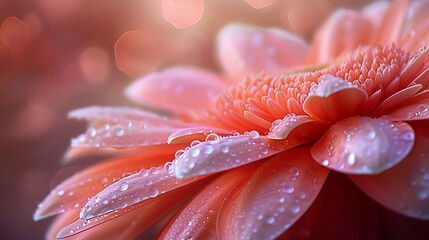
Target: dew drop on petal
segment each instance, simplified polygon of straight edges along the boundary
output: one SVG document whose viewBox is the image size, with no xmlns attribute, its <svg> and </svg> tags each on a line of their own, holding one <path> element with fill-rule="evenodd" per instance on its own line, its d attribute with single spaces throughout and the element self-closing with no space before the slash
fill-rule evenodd
<svg viewBox="0 0 429 240">
<path fill-rule="evenodd" d="M 126 191 L 128 188 L 128 184 L 126 183 L 124 183 L 120 185 L 120 190 L 122 191 Z"/>
</svg>

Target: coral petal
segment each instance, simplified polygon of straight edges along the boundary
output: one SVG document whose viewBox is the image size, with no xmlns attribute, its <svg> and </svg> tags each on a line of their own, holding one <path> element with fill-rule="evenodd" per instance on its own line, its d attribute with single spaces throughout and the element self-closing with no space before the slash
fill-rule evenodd
<svg viewBox="0 0 429 240">
<path fill-rule="evenodd" d="M 326 73 L 319 78 L 319 84 L 313 87 L 310 94 L 306 99 L 303 105 L 304 111 L 312 117 L 318 119 L 330 121 L 337 121 L 343 118 L 356 114 L 361 108 L 367 99 L 368 97 L 367 93 L 363 90 L 354 86 L 350 83 L 342 79 Z"/>
<path fill-rule="evenodd" d="M 187 112 L 191 109 L 200 109 L 206 107 L 218 94 L 224 90 L 225 85 L 220 78 L 213 74 L 205 71 L 191 68 L 181 67 L 167 69 L 161 72 L 148 74 L 137 80 L 126 89 L 126 94 L 129 98 L 137 103 L 147 106 L 159 108 L 175 112 Z"/>
<path fill-rule="evenodd" d="M 429 48 L 428 46 L 424 46 L 419 50 L 418 54 L 411 59 L 401 74 L 401 78 L 400 87 L 401 89 L 407 87 L 411 82 L 415 80 L 415 79 L 420 73 L 426 62 L 429 57 Z"/>
<path fill-rule="evenodd" d="M 161 0 L 162 12 L 165 19 L 168 22 L 178 29 L 183 29 L 195 24 L 201 19 L 204 9 L 204 4 L 203 0 Z"/>
<path fill-rule="evenodd" d="M 262 71 L 277 70 L 282 69 L 300 64 L 306 55 L 308 46 L 302 39 L 290 33 L 281 30 L 273 29 L 265 30 L 237 24 L 226 26 L 220 33 L 218 39 L 218 53 L 223 69 L 231 76 L 239 79 L 246 74 L 256 74 Z"/>
<path fill-rule="evenodd" d="M 123 174 L 129 174 L 138 171 L 142 168 L 148 168 L 152 165 L 158 165 L 164 163 L 169 157 L 161 152 L 158 152 L 158 156 L 154 155 L 145 157 L 132 157 L 123 159 L 119 159 L 98 164 L 80 172 L 67 179 L 52 190 L 46 198 L 42 201 L 34 214 L 33 219 L 36 220 L 42 219 L 68 210 L 81 207 L 86 200 L 105 187 L 123 176 Z"/>
<path fill-rule="evenodd" d="M 328 122 L 317 120 L 305 115 L 297 115 L 288 114 L 283 119 L 274 121 L 267 136 L 270 139 L 275 139 L 280 140 L 285 139 L 290 137 L 295 138 L 311 140 L 317 137 L 322 135 L 329 126 Z"/>
<path fill-rule="evenodd" d="M 376 116 L 380 116 L 388 113 L 393 110 L 396 106 L 405 101 L 414 95 L 421 89 L 422 89 L 422 85 L 418 84 L 416 84 L 397 92 L 394 94 L 390 96 L 385 100 L 375 109 L 374 114 Z"/>
<path fill-rule="evenodd" d="M 159 239 L 212 239 L 216 238 L 216 226 L 217 214 L 225 199 L 231 191 L 234 191 L 237 186 L 244 183 L 253 171 L 247 167 L 242 167 L 227 172 L 216 179 L 207 186 L 196 196 L 186 206 L 167 226 Z"/>
<path fill-rule="evenodd" d="M 276 156 L 264 163 L 243 187 L 233 195 L 227 199 L 220 213 L 218 222 L 219 226 L 219 234 L 221 239 L 274 239 L 280 235 L 299 219 L 311 205 L 318 194 L 324 183 L 329 171 L 315 163 L 312 159 L 308 148 L 300 148 L 284 152 Z"/>
<path fill-rule="evenodd" d="M 408 0 L 399 0 L 395 1 L 392 1 L 386 13 L 385 13 L 378 32 L 377 43 L 382 44 L 389 44 L 398 40 L 399 40 L 400 33 L 403 26 L 402 23 L 405 18 L 408 4 Z"/>
<path fill-rule="evenodd" d="M 413 101 L 413 102 L 414 103 L 403 106 L 389 114 L 389 115 L 393 120 L 398 121 L 402 121 L 423 120 L 428 120 L 429 118 L 429 98 L 425 98 L 427 99 L 422 99 L 417 101 Z"/>
<path fill-rule="evenodd" d="M 80 218 L 86 220 L 106 214 L 135 204 L 145 200 L 154 198 L 167 192 L 181 187 L 197 180 L 196 178 L 192 178 L 181 180 L 176 179 L 168 167 L 168 165 L 172 163 L 166 163 L 165 167 L 153 167 L 148 170 L 143 169 L 139 172 L 126 177 L 118 181 L 107 187 L 95 196 L 90 199 L 81 209 Z"/>
<path fill-rule="evenodd" d="M 280 141 L 270 141 L 266 136 L 261 136 L 255 131 L 250 132 L 250 133 L 243 135 L 227 137 L 204 142 L 194 146 L 187 150 L 173 161 L 174 174 L 179 178 L 185 178 L 232 169 L 273 155 L 285 150 L 300 145 L 297 141 L 284 142 Z"/>
<path fill-rule="evenodd" d="M 409 156 L 403 161 L 396 166 L 378 175 L 370 176 L 351 176 L 352 180 L 371 197 L 383 205 L 399 213 L 415 218 L 429 220 L 429 154 L 427 147 L 429 144 L 429 130 L 427 126 L 423 128 L 415 128 L 416 134 L 416 142 L 414 147 Z"/>
<path fill-rule="evenodd" d="M 351 174 L 377 174 L 390 168 L 402 161 L 409 153 L 414 145 L 415 135 L 411 126 L 402 122 L 393 122 L 387 119 L 373 119 L 365 117 L 352 117 L 333 125 L 328 131 L 313 147 L 311 152 L 313 157 L 318 163 L 336 171 Z"/>
<path fill-rule="evenodd" d="M 169 136 L 167 141 L 169 144 L 172 143 L 179 143 L 190 142 L 194 140 L 204 141 L 209 134 L 224 135 L 230 135 L 233 133 L 230 131 L 226 131 L 228 130 L 214 128 L 206 127 L 195 127 L 193 128 L 187 128 L 181 129 L 173 133 Z"/>
<path fill-rule="evenodd" d="M 22 53 L 28 48 L 30 41 L 30 30 L 27 24 L 15 16 L 11 16 L 4 19 L 0 26 L 0 43 L 4 44 L 7 47 L 13 52 L 18 53 Z"/>
</svg>

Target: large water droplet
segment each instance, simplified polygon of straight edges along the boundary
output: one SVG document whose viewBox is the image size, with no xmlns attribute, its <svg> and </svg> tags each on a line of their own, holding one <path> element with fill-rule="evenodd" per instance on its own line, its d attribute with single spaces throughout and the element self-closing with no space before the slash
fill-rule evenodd
<svg viewBox="0 0 429 240">
<path fill-rule="evenodd" d="M 211 154 L 212 152 L 213 154 L 214 148 L 212 145 L 207 145 L 203 147 L 203 152 L 207 155 Z"/>
<path fill-rule="evenodd" d="M 126 191 L 127 190 L 129 185 L 127 184 L 129 183 L 122 183 L 120 186 L 120 191 Z"/>
<path fill-rule="evenodd" d="M 259 133 L 257 131 L 253 130 L 254 131 L 249 132 L 249 136 L 251 139 L 255 139 L 259 138 Z"/>
<path fill-rule="evenodd" d="M 282 191 L 287 194 L 292 194 L 295 190 L 293 186 L 287 185 L 283 187 Z"/>
<path fill-rule="evenodd" d="M 229 149 L 230 148 L 226 145 L 222 146 L 221 147 L 221 152 L 224 153 L 228 153 Z"/>
<path fill-rule="evenodd" d="M 157 196 L 159 192 L 158 189 L 152 186 L 147 188 L 147 193 L 148 197 L 153 198 Z"/>
<path fill-rule="evenodd" d="M 195 149 L 191 149 L 190 152 L 190 156 L 193 157 L 198 157 L 200 153 L 200 150 L 196 148 Z"/>
<path fill-rule="evenodd" d="M 347 159 L 347 163 L 350 165 L 351 165 L 355 164 L 356 160 L 356 157 L 354 153 L 349 153 L 346 159 Z"/>
</svg>

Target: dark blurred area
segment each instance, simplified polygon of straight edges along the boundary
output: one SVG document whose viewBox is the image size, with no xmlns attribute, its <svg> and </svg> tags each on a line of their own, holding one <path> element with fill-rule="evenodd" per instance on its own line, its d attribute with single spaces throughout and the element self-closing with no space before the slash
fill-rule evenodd
<svg viewBox="0 0 429 240">
<path fill-rule="evenodd" d="M 134 78 L 147 72 L 177 64 L 199 66 L 219 71 L 214 49 L 216 32 L 227 23 L 236 21 L 261 26 L 278 26 L 297 32 L 307 39 L 311 39 L 312 34 L 327 15 L 339 6 L 359 6 L 369 1 L 341 1 L 337 0 L 305 1 L 279 0 L 272 5 L 262 9 L 255 9 L 243 0 L 205 1 L 204 13 L 198 23 L 185 29 L 176 29 L 163 18 L 160 0 L 131 0 L 127 1 L 105 0 L 86 1 L 82 0 L 0 0 L 0 153 L 1 165 L 1 209 L 3 216 L 0 220 L 0 238 L 5 239 L 43 239 L 50 220 L 32 221 L 32 212 L 52 187 L 51 179 L 61 179 L 71 173 L 56 175 L 57 171 L 67 166 L 61 165 L 60 160 L 68 146 L 71 138 L 84 130 L 85 123 L 67 119 L 67 113 L 76 108 L 94 105 L 134 105 L 123 98 L 123 89 Z M 118 69 L 115 59 L 114 45 L 124 32 L 138 29 L 143 35 L 141 43 L 131 44 L 127 58 L 132 62 L 129 76 Z M 293 17 L 298 13 L 314 13 L 311 22 Z"/>
</svg>

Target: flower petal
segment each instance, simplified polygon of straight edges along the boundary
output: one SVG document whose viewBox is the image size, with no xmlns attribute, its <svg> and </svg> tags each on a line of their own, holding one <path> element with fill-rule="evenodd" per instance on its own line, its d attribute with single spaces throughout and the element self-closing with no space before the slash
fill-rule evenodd
<svg viewBox="0 0 429 240">
<path fill-rule="evenodd" d="M 426 62 L 429 58 L 429 48 L 428 46 L 424 46 L 419 49 L 419 50 L 417 54 L 408 62 L 406 67 L 405 68 L 402 72 L 400 78 L 401 76 L 400 88 L 402 89 L 410 85 L 421 73 L 425 66 Z"/>
<path fill-rule="evenodd" d="M 197 180 L 196 178 L 192 178 L 181 180 L 175 178 L 171 171 L 171 163 L 167 162 L 164 167 L 153 167 L 148 170 L 144 169 L 137 173 L 133 174 L 118 181 L 107 187 L 95 196 L 90 199 L 81 209 L 80 218 L 86 220 L 112 212 L 140 202 L 145 200 L 154 198 L 167 192 L 181 187 Z"/>
<path fill-rule="evenodd" d="M 113 107 L 105 107 L 94 106 L 80 109 L 78 109 L 71 112 L 67 115 L 71 118 L 82 120 L 86 120 L 91 122 L 97 125 L 108 123 L 114 123 L 119 121 L 123 122 L 128 121 L 132 123 L 137 122 L 151 126 L 160 127 L 168 127 L 173 128 L 188 127 L 192 125 L 176 120 L 175 120 L 150 112 L 135 108 Z"/>
<path fill-rule="evenodd" d="M 220 78 L 213 74 L 205 71 L 191 68 L 181 67 L 167 69 L 161 72 L 148 74 L 137 80 L 128 87 L 125 92 L 128 97 L 135 102 L 143 105 L 167 110 L 175 112 L 189 112 L 190 109 L 200 109 L 205 107 L 220 93 L 225 89 L 225 85 Z"/>
<path fill-rule="evenodd" d="M 312 88 L 310 93 L 304 102 L 303 107 L 305 112 L 314 118 L 330 121 L 336 121 L 355 114 L 359 111 L 367 99 L 368 97 L 367 93 L 363 90 L 357 87 L 353 86 L 353 84 L 333 75 L 325 74 L 319 78 L 319 84 L 315 85 Z"/>
<path fill-rule="evenodd" d="M 409 153 L 413 147 L 415 134 L 411 126 L 402 122 L 393 122 L 387 119 L 373 119 L 365 117 L 352 117 L 333 125 L 328 131 L 313 147 L 311 152 L 314 159 L 320 164 L 337 171 L 349 174 L 377 174 L 390 168 L 402 161 Z"/>
<path fill-rule="evenodd" d="M 276 156 L 264 163 L 243 187 L 240 191 L 227 199 L 220 213 L 218 221 L 219 229 L 219 235 L 221 239 L 274 239 L 286 230 L 300 218 L 313 202 L 323 185 L 329 171 L 316 164 L 312 159 L 308 148 L 292 149 Z"/>
<path fill-rule="evenodd" d="M 381 25 L 378 29 L 377 34 L 378 34 L 376 43 L 381 44 L 389 44 L 398 40 L 403 26 L 403 22 L 405 18 L 407 12 L 408 4 L 409 0 L 399 0 L 397 1 L 392 1 L 387 11 L 384 15 L 382 20 Z"/>
<path fill-rule="evenodd" d="M 170 143 L 179 143 L 190 142 L 194 140 L 204 141 L 210 134 L 209 140 L 212 137 L 218 138 L 219 136 L 217 135 L 231 135 L 232 133 L 233 132 L 222 129 L 206 127 L 196 127 L 192 128 L 186 128 L 178 130 L 170 135 L 167 141 L 170 145 Z"/>
<path fill-rule="evenodd" d="M 130 207 L 112 212 L 90 220 L 85 220 L 79 219 L 71 223 L 62 224 L 61 229 L 56 236 L 59 238 L 72 237 L 76 237 L 80 239 L 104 239 L 108 238 L 117 239 L 131 239 L 145 230 L 165 215 L 172 211 L 186 200 L 188 195 L 192 194 L 193 190 L 190 188 L 184 188 L 177 191 L 172 192 L 147 202 L 137 204 Z M 75 219 L 78 217 L 79 213 L 75 213 Z"/>
<path fill-rule="evenodd" d="M 130 174 L 137 171 L 142 168 L 147 168 L 153 165 L 160 165 L 167 161 L 169 157 L 161 152 L 144 157 L 132 157 L 123 159 L 119 159 L 98 164 L 77 173 L 54 188 L 49 194 L 39 205 L 33 217 L 35 221 L 60 213 L 62 213 L 71 209 L 82 207 L 82 206 L 88 198 L 100 191 L 108 185 L 127 174 Z"/>
<path fill-rule="evenodd" d="M 317 120 L 305 115 L 300 115 L 288 114 L 282 119 L 277 120 L 273 122 L 269 132 L 266 138 L 280 140 L 290 138 L 288 137 L 303 139 L 312 140 L 316 137 L 320 137 L 325 131 L 329 127 L 328 122 Z"/>
<path fill-rule="evenodd" d="M 429 98 L 425 98 L 427 99 L 423 99 L 416 101 L 415 100 L 412 104 L 408 104 L 404 106 L 403 106 L 389 114 L 389 115 L 393 120 L 398 121 L 405 121 L 424 120 L 428 120 L 429 118 Z"/>
<path fill-rule="evenodd" d="M 173 161 L 173 169 L 174 173 L 177 178 L 187 178 L 226 170 L 238 167 L 273 155 L 290 148 L 297 146 L 301 142 L 293 141 L 271 141 L 264 136 L 260 136 L 255 130 L 247 134 L 222 138 L 209 141 L 203 142 L 188 149 Z"/>
<path fill-rule="evenodd" d="M 423 128 L 421 127 L 415 128 L 416 136 L 416 141 L 413 149 L 407 158 L 396 166 L 378 175 L 370 176 L 351 176 L 351 179 L 363 190 L 370 196 L 378 202 L 391 209 L 402 214 L 415 218 L 429 220 L 429 154 L 428 150 L 429 140 L 429 130 L 427 126 Z"/>
<path fill-rule="evenodd" d="M 161 0 L 162 12 L 165 19 L 168 22 L 178 29 L 186 28 L 197 23 L 201 19 L 204 9 L 204 4 L 203 0 L 182 0 L 178 1 L 166 0 Z"/>
<path fill-rule="evenodd" d="M 213 181 L 194 197 L 178 215 L 174 217 L 166 227 L 164 231 L 158 239 L 207 239 L 216 238 L 216 227 L 217 215 L 221 206 L 224 202 L 224 199 L 228 196 L 230 192 L 235 190 L 238 185 L 242 185 L 249 177 L 253 171 L 253 166 L 234 169 L 223 174 Z"/>
<path fill-rule="evenodd" d="M 0 43 L 9 48 L 12 52 L 17 53 L 23 53 L 28 47 L 30 43 L 31 35 L 29 26 L 25 22 L 14 16 L 4 18 L 0 25 Z"/>
<path fill-rule="evenodd" d="M 421 89 L 422 89 L 422 85 L 418 84 L 416 84 L 399 91 L 394 94 L 390 96 L 379 105 L 375 110 L 373 114 L 376 116 L 380 116 L 386 114 L 394 109 L 396 106 L 405 101 L 414 95 Z"/>
<path fill-rule="evenodd" d="M 307 44 L 300 38 L 290 33 L 277 29 L 270 29 L 266 30 L 238 24 L 227 25 L 219 34 L 218 41 L 218 53 L 222 67 L 227 74 L 238 79 L 245 75 L 252 74 L 256 74 L 262 71 L 278 70 L 283 69 L 301 64 L 303 59 L 306 55 L 308 50 Z"/>
</svg>

